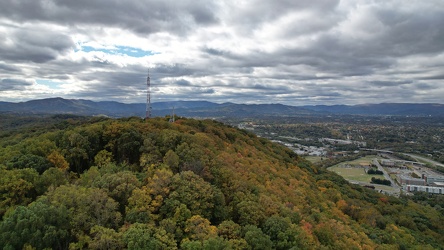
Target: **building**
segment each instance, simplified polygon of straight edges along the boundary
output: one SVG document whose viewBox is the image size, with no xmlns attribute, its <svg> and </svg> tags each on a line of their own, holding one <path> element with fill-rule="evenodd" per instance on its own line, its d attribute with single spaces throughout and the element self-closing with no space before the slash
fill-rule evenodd
<svg viewBox="0 0 444 250">
<path fill-rule="evenodd" d="M 432 175 L 427 175 L 423 178 L 425 178 L 427 185 L 431 185 L 436 182 L 444 182 L 444 176 Z"/>
<path fill-rule="evenodd" d="M 319 141 L 322 142 L 327 142 L 331 144 L 346 145 L 354 144 L 355 145 L 363 147 L 366 147 L 366 142 L 362 141 L 343 140 L 340 139 L 324 138 L 320 138 Z"/>
<path fill-rule="evenodd" d="M 383 166 L 391 167 L 395 167 L 395 161 L 385 159 L 383 159 L 381 160 L 380 161 Z"/>
<path fill-rule="evenodd" d="M 406 191 L 411 192 L 424 192 L 436 194 L 444 194 L 444 187 L 434 187 L 430 186 L 412 185 L 407 185 L 404 187 Z"/>
<path fill-rule="evenodd" d="M 404 165 L 422 166 L 424 165 L 421 163 L 411 161 L 397 160 L 381 159 L 383 160 L 380 160 L 381 165 L 388 167 L 396 167 L 402 169 L 406 169 L 408 168 Z"/>
<path fill-rule="evenodd" d="M 404 185 L 425 185 L 426 183 L 424 179 L 416 178 L 414 178 L 408 175 L 403 174 L 399 174 L 398 176 L 397 174 L 397 180 L 399 184 Z"/>
<path fill-rule="evenodd" d="M 435 182 L 431 184 L 431 186 L 442 187 L 444 187 L 444 182 Z"/>
</svg>

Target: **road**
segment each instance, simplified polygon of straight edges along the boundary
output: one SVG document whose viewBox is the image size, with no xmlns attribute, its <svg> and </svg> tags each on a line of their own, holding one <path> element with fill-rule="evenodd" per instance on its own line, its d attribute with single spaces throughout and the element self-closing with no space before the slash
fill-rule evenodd
<svg viewBox="0 0 444 250">
<path fill-rule="evenodd" d="M 424 157 L 411 154 L 407 153 L 403 153 L 399 152 L 397 153 L 403 154 L 409 156 L 418 160 L 420 160 L 436 165 L 444 168 L 444 164 L 435 161 Z M 373 151 L 383 153 L 393 154 L 397 152 L 392 151 L 384 150 L 368 149 L 364 148 L 361 150 Z"/>
<path fill-rule="evenodd" d="M 395 182 L 394 182 L 386 171 L 379 163 L 377 159 L 373 159 L 373 164 L 377 166 L 378 168 L 378 170 L 382 171 L 385 178 L 386 179 L 390 181 L 391 182 L 391 186 L 393 187 L 397 187 L 402 188 Z"/>
<path fill-rule="evenodd" d="M 403 154 L 411 157 L 415 159 L 420 160 L 436 165 L 444 168 L 444 164 L 440 163 L 430 159 L 423 157 L 411 154 L 405 153 L 403 153 Z"/>
</svg>

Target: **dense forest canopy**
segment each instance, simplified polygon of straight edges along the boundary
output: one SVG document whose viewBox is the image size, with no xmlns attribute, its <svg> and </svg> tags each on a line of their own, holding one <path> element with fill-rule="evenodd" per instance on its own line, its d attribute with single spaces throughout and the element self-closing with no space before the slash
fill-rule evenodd
<svg viewBox="0 0 444 250">
<path fill-rule="evenodd" d="M 135 117 L 116 119 L 61 116 L 27 118 L 3 116 L 0 137 L 0 248 L 7 249 L 85 249 L 345 249 L 438 249 L 444 245 L 443 209 L 437 204 L 433 207 L 404 197 L 398 198 L 383 195 L 349 183 L 334 173 L 316 168 L 285 147 L 271 142 L 246 131 L 237 129 L 212 120 L 177 119 L 175 123 L 168 122 L 168 117 L 145 120 Z"/>
</svg>

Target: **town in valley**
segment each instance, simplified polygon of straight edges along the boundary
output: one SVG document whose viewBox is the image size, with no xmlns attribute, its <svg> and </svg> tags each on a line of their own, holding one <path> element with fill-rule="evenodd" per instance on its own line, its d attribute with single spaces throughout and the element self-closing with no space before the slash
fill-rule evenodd
<svg viewBox="0 0 444 250">
<path fill-rule="evenodd" d="M 433 194 L 444 194 L 444 139 L 442 135 L 444 131 L 444 124 L 442 118 L 436 117 L 380 116 L 360 116 L 344 115 L 342 116 L 310 116 L 294 118 L 267 118 L 231 121 L 240 128 L 251 131 L 286 146 L 299 155 L 304 157 L 316 165 L 324 167 L 339 174 L 351 183 L 360 185 L 390 195 L 411 195 L 415 192 L 423 192 Z"/>
</svg>

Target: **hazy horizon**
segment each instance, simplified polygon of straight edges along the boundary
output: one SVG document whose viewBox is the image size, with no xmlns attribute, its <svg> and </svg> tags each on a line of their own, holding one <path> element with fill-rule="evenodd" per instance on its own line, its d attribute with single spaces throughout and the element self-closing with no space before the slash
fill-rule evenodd
<svg viewBox="0 0 444 250">
<path fill-rule="evenodd" d="M 230 103 L 240 105 L 246 104 L 247 105 L 258 105 L 263 104 L 270 105 L 279 104 L 298 107 L 299 106 L 312 106 L 317 105 L 324 106 L 322 105 L 329 106 L 339 105 L 352 106 L 378 105 L 381 104 L 415 104 L 434 105 L 432 104 L 440 105 L 444 105 L 444 103 L 419 103 L 397 102 L 391 102 L 369 103 L 347 104 L 332 104 L 328 105 L 324 104 L 314 104 L 294 105 L 279 103 L 253 103 L 231 102 L 223 102 L 203 100 L 167 100 L 169 101 L 158 100 L 151 103 L 153 104 L 157 103 L 180 102 L 208 102 L 217 104 L 221 104 Z M 34 99 L 23 101 L 5 101 L 11 103 L 23 103 L 31 101 L 38 101 L 50 99 L 58 99 L 60 98 L 66 100 L 73 100 L 77 101 L 79 100 L 97 102 L 116 102 L 124 104 L 141 104 L 146 105 L 146 102 L 124 102 L 112 100 L 100 100 L 100 101 L 88 99 L 80 98 L 65 98 L 59 96 L 55 97 L 51 97 L 38 99 Z"/>
</svg>

